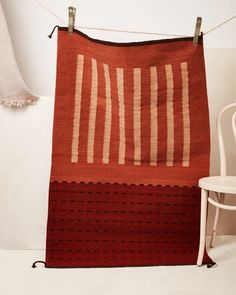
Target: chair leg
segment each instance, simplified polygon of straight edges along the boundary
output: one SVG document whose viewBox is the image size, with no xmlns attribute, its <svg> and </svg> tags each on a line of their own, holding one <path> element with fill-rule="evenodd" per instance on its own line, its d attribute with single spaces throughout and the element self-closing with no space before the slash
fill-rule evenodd
<svg viewBox="0 0 236 295">
<path fill-rule="evenodd" d="M 200 266 L 202 265 L 204 255 L 206 239 L 206 229 L 207 211 L 207 205 L 208 199 L 207 201 L 208 195 L 208 191 L 204 189 L 201 189 L 201 211 L 200 230 L 200 234 L 199 249 L 197 261 L 197 265 Z"/>
<path fill-rule="evenodd" d="M 214 220 L 212 236 L 211 235 L 210 247 L 213 248 L 215 246 L 216 238 L 217 225 L 218 225 L 220 217 L 220 212 L 223 212 L 221 211 L 223 210 L 220 211 L 220 208 L 216 207 L 216 211 Z M 220 193 L 220 200 L 219 200 L 222 204 L 224 203 L 225 195 L 226 194 Z"/>
</svg>

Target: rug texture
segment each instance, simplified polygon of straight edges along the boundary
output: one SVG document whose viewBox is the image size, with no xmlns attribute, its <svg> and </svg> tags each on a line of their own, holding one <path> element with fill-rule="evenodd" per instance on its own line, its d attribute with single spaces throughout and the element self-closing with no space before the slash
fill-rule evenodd
<svg viewBox="0 0 236 295">
<path fill-rule="evenodd" d="M 56 93 L 54 116 L 52 163 L 50 182 L 46 261 L 46 267 L 85 267 L 196 264 L 198 251 L 200 220 L 200 191 L 197 187 L 198 179 L 209 174 L 209 153 L 210 147 L 209 120 L 202 35 L 197 46 L 192 44 L 193 38 L 187 38 L 129 43 L 115 43 L 92 39 L 77 30 L 70 36 L 65 28 L 60 27 L 58 34 L 58 47 Z M 205 254 L 204 263 L 212 262 Z"/>
</svg>

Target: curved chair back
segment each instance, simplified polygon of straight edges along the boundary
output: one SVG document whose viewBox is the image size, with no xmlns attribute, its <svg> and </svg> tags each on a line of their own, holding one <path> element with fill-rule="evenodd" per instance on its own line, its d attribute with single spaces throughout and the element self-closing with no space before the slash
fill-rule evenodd
<svg viewBox="0 0 236 295">
<path fill-rule="evenodd" d="M 232 116 L 231 122 L 232 124 L 232 128 L 235 141 L 236 141 L 236 103 L 232 103 L 232 104 L 225 106 L 219 113 L 217 121 L 218 138 L 219 142 L 220 163 L 220 175 L 222 176 L 226 176 L 227 167 L 226 166 L 226 159 L 225 148 L 222 131 L 222 118 L 226 111 L 230 110 L 235 109 L 235 111 Z"/>
</svg>

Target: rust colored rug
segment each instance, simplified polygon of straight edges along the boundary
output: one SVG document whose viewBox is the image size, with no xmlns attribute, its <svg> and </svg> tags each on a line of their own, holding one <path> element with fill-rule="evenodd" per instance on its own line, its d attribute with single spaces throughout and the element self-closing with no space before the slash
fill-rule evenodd
<svg viewBox="0 0 236 295">
<path fill-rule="evenodd" d="M 192 44 L 193 38 L 187 38 L 129 43 L 116 43 L 92 39 L 77 30 L 72 36 L 67 33 L 67 28 L 58 28 L 58 47 L 56 93 L 54 115 L 52 162 L 49 195 L 49 207 L 47 233 L 46 267 L 85 267 L 196 264 L 198 251 L 200 220 L 200 192 L 197 186 L 198 178 L 209 175 L 209 151 L 210 147 L 209 120 L 202 35 L 198 46 Z M 212 262 L 205 254 L 204 263 Z"/>
</svg>

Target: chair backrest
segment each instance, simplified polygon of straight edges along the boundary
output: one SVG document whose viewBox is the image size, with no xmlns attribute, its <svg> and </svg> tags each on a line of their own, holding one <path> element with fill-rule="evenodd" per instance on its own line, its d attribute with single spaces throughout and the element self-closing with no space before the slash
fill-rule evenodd
<svg viewBox="0 0 236 295">
<path fill-rule="evenodd" d="M 220 162 L 220 175 L 225 176 L 226 176 L 227 171 L 225 147 L 223 138 L 222 129 L 222 118 L 226 111 L 235 109 L 235 111 L 232 115 L 231 124 L 232 122 L 232 128 L 235 141 L 236 139 L 236 103 L 232 103 L 232 104 L 226 106 L 219 112 L 217 122 L 218 137 L 219 143 Z"/>
</svg>

